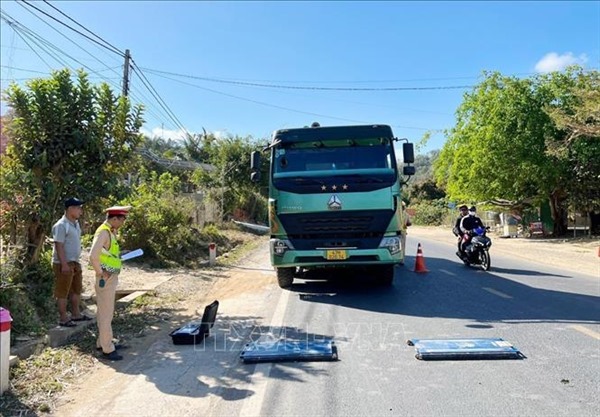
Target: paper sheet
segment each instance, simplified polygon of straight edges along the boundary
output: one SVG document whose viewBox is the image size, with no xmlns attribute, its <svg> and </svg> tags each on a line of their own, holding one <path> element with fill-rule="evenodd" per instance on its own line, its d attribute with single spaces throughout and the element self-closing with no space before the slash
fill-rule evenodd
<svg viewBox="0 0 600 417">
<path fill-rule="evenodd" d="M 124 261 L 137 257 L 141 256 L 144 253 L 142 249 L 136 249 L 136 250 L 129 252 L 128 253 L 121 256 L 121 260 Z"/>
</svg>

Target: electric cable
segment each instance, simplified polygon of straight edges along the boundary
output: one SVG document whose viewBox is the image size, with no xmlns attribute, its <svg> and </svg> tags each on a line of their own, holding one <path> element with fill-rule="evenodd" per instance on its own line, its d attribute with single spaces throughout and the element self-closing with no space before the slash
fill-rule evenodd
<svg viewBox="0 0 600 417">
<path fill-rule="evenodd" d="M 465 89 L 473 88 L 473 85 L 441 86 L 409 87 L 331 87 L 305 86 L 261 83 L 242 81 L 226 80 L 222 79 L 182 74 L 165 71 L 143 68 L 148 72 L 156 74 L 164 74 L 178 77 L 196 79 L 204 81 L 228 84 L 249 86 L 282 89 L 305 90 L 336 91 L 415 91 L 438 90 Z"/>
<path fill-rule="evenodd" d="M 151 94 L 159 104 L 166 112 L 169 116 L 176 124 L 180 129 L 188 135 L 190 134 L 185 127 L 179 120 L 166 103 L 160 96 L 156 90 L 152 85 L 145 75 L 138 66 L 133 59 L 131 59 L 132 69 L 139 75 L 142 82 Z"/>
<path fill-rule="evenodd" d="M 62 15 L 70 20 L 86 31 L 102 41 L 103 42 L 111 47 L 114 51 L 118 51 L 120 53 L 120 49 L 116 47 L 95 33 L 91 31 L 69 16 L 56 7 L 52 5 L 49 1 L 45 0 L 43 0 L 46 4 L 58 12 Z"/>
<path fill-rule="evenodd" d="M 63 22 L 35 6 L 29 3 L 25 0 L 19 0 L 28 6 L 37 10 L 41 13 L 49 17 L 64 26 L 86 38 L 104 48 L 124 58 L 125 54 L 117 49 L 111 46 L 110 47 L 103 44 L 94 39 L 91 38 L 83 33 Z"/>
</svg>

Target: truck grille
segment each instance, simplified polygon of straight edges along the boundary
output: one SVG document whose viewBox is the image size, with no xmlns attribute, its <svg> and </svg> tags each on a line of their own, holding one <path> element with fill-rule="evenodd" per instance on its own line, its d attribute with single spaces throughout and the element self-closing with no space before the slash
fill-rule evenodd
<svg viewBox="0 0 600 417">
<path fill-rule="evenodd" d="M 353 247 L 364 249 L 377 247 L 384 234 L 393 214 L 393 210 L 364 210 L 349 212 L 328 212 L 293 214 L 283 214 L 278 216 L 287 233 L 288 237 L 296 249 L 307 250 L 325 247 Z"/>
</svg>

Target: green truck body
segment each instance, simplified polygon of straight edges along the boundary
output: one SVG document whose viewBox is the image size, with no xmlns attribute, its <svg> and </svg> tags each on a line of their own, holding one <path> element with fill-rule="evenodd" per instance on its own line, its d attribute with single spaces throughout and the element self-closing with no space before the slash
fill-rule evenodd
<svg viewBox="0 0 600 417">
<path fill-rule="evenodd" d="M 406 165 L 402 171 L 398 169 L 394 146 L 395 140 L 391 128 L 385 125 L 368 125 L 362 126 L 314 127 L 274 131 L 270 146 L 269 201 L 270 253 L 272 266 L 276 269 L 279 285 L 283 288 L 290 287 L 297 272 L 313 268 L 365 266 L 378 270 L 374 276 L 383 284 L 392 284 L 395 265 L 403 262 L 404 258 L 401 248 L 402 215 L 401 195 L 403 179 L 414 174 L 414 167 Z M 412 144 L 404 143 L 404 163 L 411 164 L 414 160 Z M 252 169 L 255 176 L 260 162 L 257 156 L 253 155 Z"/>
</svg>

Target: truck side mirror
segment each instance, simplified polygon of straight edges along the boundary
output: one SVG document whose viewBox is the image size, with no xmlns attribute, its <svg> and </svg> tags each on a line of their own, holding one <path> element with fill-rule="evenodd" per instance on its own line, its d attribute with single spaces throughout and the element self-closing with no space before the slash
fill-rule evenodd
<svg viewBox="0 0 600 417">
<path fill-rule="evenodd" d="M 404 166 L 403 169 L 403 175 L 406 176 L 411 176 L 415 175 L 416 171 L 415 167 L 413 166 Z"/>
<path fill-rule="evenodd" d="M 250 178 L 252 182 L 259 182 L 261 178 L 260 167 L 261 169 L 261 156 L 259 151 L 253 151 L 251 154 L 251 173 Z"/>
<path fill-rule="evenodd" d="M 403 143 L 403 162 L 406 163 L 411 164 L 409 163 L 414 163 L 414 151 L 413 144 L 411 143 Z"/>
<path fill-rule="evenodd" d="M 261 166 L 261 156 L 259 151 L 253 151 L 251 154 L 251 170 L 252 172 L 257 171 L 259 171 Z"/>
</svg>

